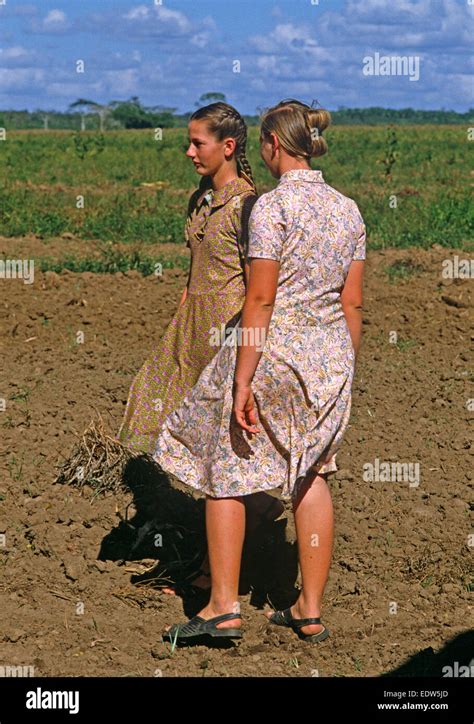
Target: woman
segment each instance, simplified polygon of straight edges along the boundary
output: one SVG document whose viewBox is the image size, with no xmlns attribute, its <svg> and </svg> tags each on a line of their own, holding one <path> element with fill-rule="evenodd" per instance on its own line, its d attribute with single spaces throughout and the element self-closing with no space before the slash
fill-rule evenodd
<svg viewBox="0 0 474 724">
<path fill-rule="evenodd" d="M 326 153 L 327 145 L 321 134 L 331 121 L 329 113 L 289 99 L 266 111 L 261 124 L 261 156 L 273 176 L 280 180 L 276 188 L 258 199 L 250 216 L 248 256 L 250 272 L 245 304 L 234 336 L 224 345 L 203 372 L 195 387 L 165 422 L 153 455 L 163 468 L 206 495 L 206 525 L 212 584 L 210 601 L 191 621 L 166 628 L 162 638 L 191 642 L 205 634 L 219 638 L 241 638 L 238 587 L 245 523 L 245 497 L 280 486 L 282 497 L 293 503 L 303 587 L 296 603 L 286 610 L 266 614 L 272 624 L 290 626 L 300 637 L 317 643 L 330 635 L 320 619 L 323 594 L 328 575 L 333 543 L 333 507 L 326 477 L 337 470 L 336 455 L 349 421 L 352 382 L 361 333 L 362 284 L 365 253 L 365 225 L 355 202 L 324 182 L 321 170 L 310 170 L 309 158 Z"/>
<path fill-rule="evenodd" d="M 123 421 L 118 434 L 120 441 L 129 447 L 151 453 L 166 416 L 174 410 L 197 381 L 202 371 L 220 347 L 209 343 L 213 331 L 231 327 L 237 323 L 245 297 L 245 263 L 248 223 L 251 207 L 258 197 L 251 168 L 246 156 L 247 126 L 236 109 L 226 103 L 218 102 L 206 106 L 193 113 L 188 126 L 189 144 L 186 154 L 202 178 L 199 187 L 190 198 L 185 229 L 187 245 L 191 251 L 191 265 L 188 281 L 182 295 L 178 309 L 155 350 L 145 362 L 134 380 L 130 390 Z M 251 531 L 260 515 L 271 520 L 280 515 L 284 508 L 283 504 L 272 496 L 261 494 L 248 499 L 253 524 L 247 529 Z M 207 556 L 200 569 L 194 571 L 183 586 L 163 588 L 169 594 L 210 587 Z"/>
</svg>

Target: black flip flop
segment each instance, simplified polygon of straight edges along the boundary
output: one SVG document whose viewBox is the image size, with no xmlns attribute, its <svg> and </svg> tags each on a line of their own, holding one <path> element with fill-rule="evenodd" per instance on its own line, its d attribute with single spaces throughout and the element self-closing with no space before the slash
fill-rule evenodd
<svg viewBox="0 0 474 724">
<path fill-rule="evenodd" d="M 239 628 L 217 628 L 216 624 L 226 620 L 230 620 L 236 618 L 241 619 L 241 614 L 227 613 L 206 620 L 200 616 L 196 616 L 184 623 L 173 624 L 170 629 L 162 634 L 162 639 L 176 642 L 188 641 L 205 636 L 209 636 L 215 639 L 241 639 L 243 635 Z"/>
<path fill-rule="evenodd" d="M 316 643 L 325 639 L 330 635 L 330 631 L 324 626 L 323 630 L 316 634 L 304 634 L 300 629 L 304 626 L 314 624 L 321 624 L 320 618 L 318 617 L 299 619 L 294 618 L 289 607 L 283 610 L 274 612 L 268 619 L 273 624 L 292 628 L 301 639 L 312 643 Z"/>
</svg>

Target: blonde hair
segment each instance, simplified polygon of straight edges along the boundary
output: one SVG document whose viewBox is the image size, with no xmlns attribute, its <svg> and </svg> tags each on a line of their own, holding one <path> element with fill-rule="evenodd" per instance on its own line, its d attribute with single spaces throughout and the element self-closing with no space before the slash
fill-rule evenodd
<svg viewBox="0 0 474 724">
<path fill-rule="evenodd" d="M 215 102 L 199 109 L 192 114 L 189 120 L 205 120 L 209 131 L 220 141 L 229 137 L 233 138 L 236 142 L 236 147 L 235 152 L 239 176 L 245 178 L 257 195 L 257 190 L 251 167 L 246 157 L 247 129 L 245 121 L 236 109 L 232 106 L 223 102 Z M 201 191 L 212 186 L 210 176 L 203 176 L 200 182 L 199 189 Z"/>
<path fill-rule="evenodd" d="M 331 122 L 330 112 L 322 108 L 314 108 L 294 99 L 286 99 L 265 111 L 261 117 L 261 135 L 268 141 L 272 132 L 276 134 L 282 146 L 289 155 L 296 157 L 303 157 L 307 159 L 324 155 L 328 149 L 327 142 L 321 135 Z"/>
</svg>

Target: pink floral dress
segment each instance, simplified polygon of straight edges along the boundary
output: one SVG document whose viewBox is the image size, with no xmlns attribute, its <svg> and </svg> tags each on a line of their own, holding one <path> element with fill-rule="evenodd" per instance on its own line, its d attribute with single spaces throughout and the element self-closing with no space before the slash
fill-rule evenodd
<svg viewBox="0 0 474 724">
<path fill-rule="evenodd" d="M 365 258 L 366 228 L 356 203 L 326 183 L 320 170 L 295 169 L 284 173 L 275 189 L 259 197 L 250 215 L 247 257 L 279 260 L 280 267 L 276 299 L 263 350 L 252 383 L 260 432 L 249 437 L 237 424 L 232 413 L 233 404 L 232 389 L 239 333 L 228 336 L 179 407 L 167 417 L 152 456 L 164 469 L 185 483 L 213 497 L 233 497 L 281 487 L 281 498 L 290 499 L 297 494 L 298 485 L 309 470 L 325 473 L 337 472 L 336 455 L 349 422 L 354 364 L 354 350 L 341 304 L 340 295 L 352 260 Z"/>
</svg>

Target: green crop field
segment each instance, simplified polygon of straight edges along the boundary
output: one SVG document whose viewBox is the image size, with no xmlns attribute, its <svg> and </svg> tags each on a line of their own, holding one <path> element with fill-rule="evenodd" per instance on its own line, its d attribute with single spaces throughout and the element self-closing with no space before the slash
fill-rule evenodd
<svg viewBox="0 0 474 724">
<path fill-rule="evenodd" d="M 156 140 L 152 129 L 80 133 L 65 131 L 11 131 L 0 145 L 0 235 L 8 237 L 36 234 L 47 240 L 68 232 L 78 239 L 98 240 L 98 244 L 133 244 L 136 266 L 147 273 L 146 246 L 169 242 L 183 245 L 183 229 L 188 197 L 200 180 L 185 153 L 187 145 L 187 129 L 164 129 L 162 140 Z M 313 159 L 313 167 L 322 169 L 326 182 L 357 201 L 367 226 L 369 248 L 420 246 L 426 248 L 436 243 L 453 248 L 470 248 L 473 216 L 470 200 L 472 177 L 470 155 L 473 143 L 469 140 L 467 128 L 460 126 L 405 126 L 336 126 L 325 131 L 330 153 L 319 159 Z M 246 151 L 260 193 L 270 190 L 278 182 L 271 177 L 259 155 L 258 128 L 251 127 Z M 182 264 L 182 247 L 177 247 L 177 266 Z"/>
</svg>

